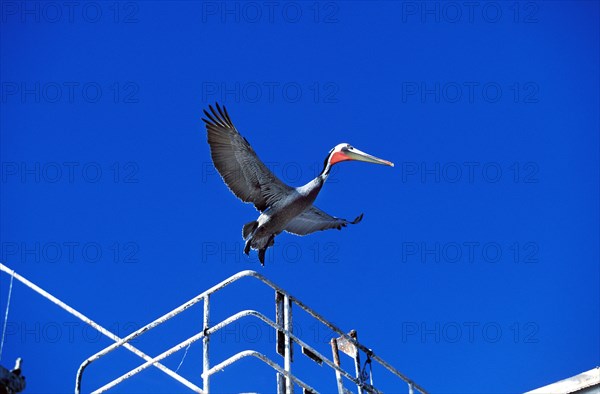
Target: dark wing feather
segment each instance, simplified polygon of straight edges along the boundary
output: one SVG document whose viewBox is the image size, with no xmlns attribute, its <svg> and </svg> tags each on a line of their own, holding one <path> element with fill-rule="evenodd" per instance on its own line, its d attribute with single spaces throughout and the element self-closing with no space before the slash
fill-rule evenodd
<svg viewBox="0 0 600 394">
<path fill-rule="evenodd" d="M 290 233 L 298 235 L 306 235 L 317 231 L 337 228 L 339 230 L 349 224 L 356 224 L 362 220 L 363 214 L 362 214 L 352 221 L 334 217 L 328 214 L 314 206 L 312 206 L 296 217 L 287 224 L 285 230 Z"/>
<path fill-rule="evenodd" d="M 258 157 L 246 139 L 241 136 L 233 124 L 225 107 L 220 107 L 217 102 L 216 109 L 209 105 L 210 112 L 203 110 L 208 120 L 203 118 L 206 126 L 213 163 L 226 184 L 233 193 L 244 202 L 252 202 L 259 211 L 263 211 L 287 194 L 292 188 L 285 184 L 274 175 Z"/>
</svg>

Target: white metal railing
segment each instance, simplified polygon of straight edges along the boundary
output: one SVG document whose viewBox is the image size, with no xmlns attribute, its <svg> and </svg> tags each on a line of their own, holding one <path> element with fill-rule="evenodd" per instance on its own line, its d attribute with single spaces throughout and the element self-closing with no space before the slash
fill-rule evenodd
<svg viewBox="0 0 600 394">
<path fill-rule="evenodd" d="M 335 372 L 339 393 L 344 393 L 343 378 L 355 385 L 359 394 L 380 392 L 361 375 L 359 360 L 359 350 L 367 355 L 368 362 L 375 362 L 408 385 L 408 392 L 411 394 L 415 391 L 425 394 L 425 390 L 378 356 L 370 349 L 358 342 L 355 332 L 345 333 L 293 296 L 258 273 L 250 270 L 242 271 L 221 282 L 157 319 L 124 337 L 120 338 L 0 263 L 0 270 L 4 271 L 105 335 L 115 342 L 82 362 L 76 374 L 75 393 L 80 393 L 83 373 L 89 365 L 118 348 L 123 347 L 140 357 L 145 362 L 92 392 L 97 393 L 104 392 L 137 374 L 151 366 L 155 367 L 197 393 L 210 393 L 210 377 L 246 357 L 254 357 L 274 369 L 278 375 L 278 393 L 293 394 L 295 384 L 306 392 L 317 393 L 315 389 L 292 373 L 292 350 L 294 342 L 303 348 L 303 353 L 320 364 L 325 364 Z M 211 367 L 209 347 L 211 335 L 239 320 L 247 317 L 256 318 L 276 331 L 278 340 L 278 349 L 281 341 L 281 353 L 284 359 L 283 368 L 264 354 L 254 350 L 244 350 Z M 210 300 L 212 295 L 244 277 L 255 278 L 275 291 L 276 299 L 276 318 L 274 322 L 262 313 L 254 310 L 244 310 L 226 318 L 217 324 L 210 326 Z M 150 357 L 132 345 L 131 341 L 200 302 L 203 302 L 203 330 L 154 357 Z M 333 361 L 292 333 L 292 308 L 294 304 L 341 337 L 331 340 L 333 352 Z M 203 388 L 199 387 L 162 364 L 161 360 L 201 339 L 203 346 L 203 365 L 202 378 Z M 355 362 L 355 371 L 351 373 L 342 368 L 339 361 L 338 344 L 340 350 L 352 356 Z"/>
</svg>

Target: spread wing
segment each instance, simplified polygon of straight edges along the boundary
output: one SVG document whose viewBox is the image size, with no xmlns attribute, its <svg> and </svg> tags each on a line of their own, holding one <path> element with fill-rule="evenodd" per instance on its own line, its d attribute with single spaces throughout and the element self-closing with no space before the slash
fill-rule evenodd
<svg viewBox="0 0 600 394">
<path fill-rule="evenodd" d="M 362 214 L 352 221 L 334 217 L 328 214 L 314 206 L 312 206 L 296 217 L 287 224 L 285 230 L 290 233 L 298 235 L 306 235 L 318 231 L 336 228 L 339 230 L 349 224 L 355 224 L 361 221 L 364 215 Z"/>
<path fill-rule="evenodd" d="M 209 105 L 210 113 L 204 109 L 204 113 L 208 119 L 203 118 L 206 126 L 212 159 L 215 166 L 229 189 L 240 199 L 245 202 L 252 202 L 260 212 L 265 210 L 272 204 L 285 196 L 292 188 L 284 183 L 273 174 L 259 158 L 247 140 L 241 136 L 233 124 L 225 107 L 221 108 L 217 102 L 216 109 Z"/>
</svg>

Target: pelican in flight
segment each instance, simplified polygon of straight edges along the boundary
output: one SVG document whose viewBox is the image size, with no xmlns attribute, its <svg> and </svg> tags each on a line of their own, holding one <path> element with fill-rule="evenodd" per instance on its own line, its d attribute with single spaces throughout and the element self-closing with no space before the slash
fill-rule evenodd
<svg viewBox="0 0 600 394">
<path fill-rule="evenodd" d="M 274 238 L 283 231 L 302 236 L 321 230 L 338 229 L 361 221 L 363 213 L 352 221 L 331 216 L 313 205 L 331 170 L 332 166 L 340 162 L 353 160 L 391 166 L 395 166 L 391 162 L 377 158 L 359 150 L 346 143 L 337 144 L 327 155 L 322 172 L 314 179 L 303 186 L 297 187 L 289 186 L 276 177 L 259 158 L 247 140 L 236 129 L 225 107 L 216 103 L 216 109 L 209 105 L 210 112 L 203 110 L 208 119 L 202 118 L 205 123 L 213 162 L 228 188 L 243 202 L 253 203 L 260 214 L 257 220 L 246 223 L 243 227 L 242 233 L 245 244 L 244 253 L 248 255 L 251 248 L 257 250 L 259 259 L 263 266 L 266 250 L 274 244 Z"/>
</svg>

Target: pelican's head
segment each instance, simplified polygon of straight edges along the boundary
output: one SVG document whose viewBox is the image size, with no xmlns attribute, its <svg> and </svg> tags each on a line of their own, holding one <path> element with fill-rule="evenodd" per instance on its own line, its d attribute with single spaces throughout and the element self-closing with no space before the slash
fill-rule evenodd
<svg viewBox="0 0 600 394">
<path fill-rule="evenodd" d="M 347 143 L 342 143 L 335 146 L 330 152 L 328 158 L 329 165 L 333 165 L 343 161 L 347 161 L 352 160 L 365 162 L 391 166 L 395 166 L 392 162 L 385 160 L 381 159 L 361 151 L 355 148 Z"/>
</svg>

